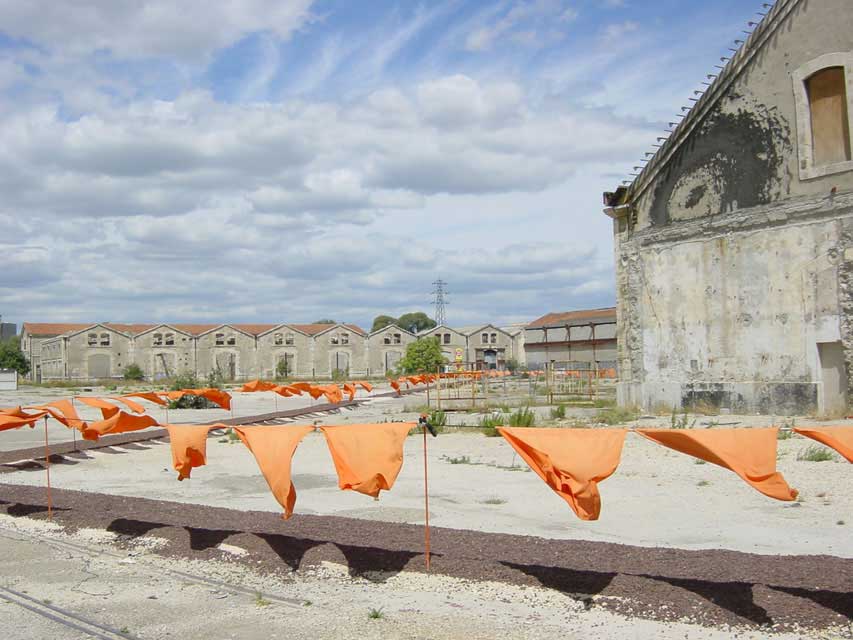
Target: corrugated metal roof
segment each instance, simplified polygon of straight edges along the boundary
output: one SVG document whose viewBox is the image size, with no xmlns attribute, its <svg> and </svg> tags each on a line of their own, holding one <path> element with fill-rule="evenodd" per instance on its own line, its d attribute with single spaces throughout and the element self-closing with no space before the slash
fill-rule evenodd
<svg viewBox="0 0 853 640">
<path fill-rule="evenodd" d="M 535 320 L 526 326 L 532 328 L 558 326 L 563 326 L 577 324 L 588 324 L 597 321 L 607 323 L 616 322 L 616 311 L 615 307 L 587 310 L 581 310 L 565 312 L 556 312 L 547 314 Z"/>
</svg>

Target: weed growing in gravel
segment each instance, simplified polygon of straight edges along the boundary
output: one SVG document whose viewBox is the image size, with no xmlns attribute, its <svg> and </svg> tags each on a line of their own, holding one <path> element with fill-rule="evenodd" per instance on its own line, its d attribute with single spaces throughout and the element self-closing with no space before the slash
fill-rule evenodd
<svg viewBox="0 0 853 640">
<path fill-rule="evenodd" d="M 532 427 L 535 423 L 535 413 L 528 407 L 523 407 L 509 415 L 509 427 Z"/>
<path fill-rule="evenodd" d="M 797 457 L 797 461 L 821 462 L 834 460 L 834 454 L 826 448 L 819 445 L 811 445 L 800 451 Z"/>
<path fill-rule="evenodd" d="M 429 423 L 435 427 L 443 427 L 447 425 L 447 415 L 444 411 L 440 410 L 433 410 L 429 415 Z"/>
<path fill-rule="evenodd" d="M 845 521 L 843 520 L 838 520 L 836 524 L 839 525 L 844 525 L 845 523 Z"/>
<path fill-rule="evenodd" d="M 782 429 L 781 427 L 777 434 L 777 440 L 787 440 L 793 438 L 794 435 L 792 431 L 784 429 L 784 423 Z"/>
<path fill-rule="evenodd" d="M 471 460 L 469 456 L 464 455 L 457 457 L 445 457 L 444 459 L 451 464 L 455 465 L 462 464 L 471 464 Z"/>
<path fill-rule="evenodd" d="M 308 606 L 312 606 L 313 604 L 313 602 L 309 600 L 307 600 L 302 604 L 307 607 Z"/>
<path fill-rule="evenodd" d="M 699 465 L 703 465 L 708 463 L 704 460 L 700 459 L 696 459 L 694 462 L 694 464 Z"/>
<path fill-rule="evenodd" d="M 119 630 L 119 633 L 127 635 L 129 635 L 130 632 L 128 627 L 126 625 Z"/>
<path fill-rule="evenodd" d="M 239 437 L 233 428 L 228 428 L 226 431 L 226 436 L 228 444 L 233 444 L 240 441 Z"/>
<path fill-rule="evenodd" d="M 551 409 L 550 413 L 551 419 L 564 419 L 566 416 L 566 408 L 565 404 L 559 404 L 558 406 Z"/>
<path fill-rule="evenodd" d="M 695 418 L 692 423 L 689 423 L 689 418 L 686 408 L 679 417 L 674 409 L 671 418 L 671 429 L 681 429 L 694 428 L 697 422 Z"/>
<path fill-rule="evenodd" d="M 702 480 L 697 483 L 697 484 L 698 487 L 702 487 L 710 485 L 710 482 L 706 480 Z"/>
<path fill-rule="evenodd" d="M 368 619 L 384 619 L 385 615 L 382 608 L 371 608 L 368 614 Z"/>
<path fill-rule="evenodd" d="M 608 425 L 615 425 L 624 424 L 637 418 L 637 413 L 629 409 L 617 407 L 603 409 L 598 412 L 594 418 L 595 422 L 602 423 Z"/>
<path fill-rule="evenodd" d="M 492 498 L 488 498 L 481 501 L 481 504 L 492 505 L 499 505 L 506 504 L 507 501 L 500 498 L 494 497 Z"/>
<path fill-rule="evenodd" d="M 262 592 L 256 592 L 254 602 L 258 607 L 265 607 L 273 603 L 264 598 Z"/>
<path fill-rule="evenodd" d="M 485 416 L 481 417 L 478 426 L 482 429 L 482 433 L 487 437 L 496 437 L 501 436 L 497 430 L 497 426 L 502 426 L 505 422 L 503 414 L 498 415 L 490 414 Z"/>
</svg>

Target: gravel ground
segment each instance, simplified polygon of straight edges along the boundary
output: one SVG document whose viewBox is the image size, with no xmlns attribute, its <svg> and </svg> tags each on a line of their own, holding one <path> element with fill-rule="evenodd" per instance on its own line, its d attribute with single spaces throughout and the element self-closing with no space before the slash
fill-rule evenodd
<svg viewBox="0 0 853 640">
<path fill-rule="evenodd" d="M 717 550 L 692 551 L 591 542 L 557 540 L 440 528 L 432 528 L 432 573 L 454 578 L 548 588 L 569 597 L 580 606 L 648 620 L 675 621 L 773 631 L 831 630 L 835 637 L 853 637 L 853 560 L 824 556 L 768 556 Z M 284 523 L 276 514 L 73 491 L 53 490 L 54 522 L 70 529 L 105 529 L 127 544 L 153 537 L 164 542 L 157 552 L 166 556 L 201 561 L 223 559 L 222 543 L 246 551 L 232 560 L 274 576 L 301 575 L 328 562 L 345 566 L 351 577 L 382 583 L 403 572 L 424 572 L 423 527 L 336 517 L 302 515 Z M 0 484 L 0 511 L 16 518 L 46 519 L 45 493 L 39 488 Z"/>
</svg>

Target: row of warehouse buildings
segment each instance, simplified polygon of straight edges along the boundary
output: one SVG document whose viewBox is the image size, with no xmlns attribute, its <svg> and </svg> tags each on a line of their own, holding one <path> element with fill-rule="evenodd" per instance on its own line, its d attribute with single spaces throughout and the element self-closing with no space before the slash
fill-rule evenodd
<svg viewBox="0 0 853 640">
<path fill-rule="evenodd" d="M 504 369 L 512 362 L 538 369 L 549 363 L 559 367 L 612 367 L 616 357 L 615 309 L 549 314 L 527 325 L 498 326 L 493 324 L 455 328 L 441 326 L 416 334 L 392 324 L 370 333 L 353 324 L 124 324 L 108 322 L 83 324 L 23 323 L 20 346 L 31 364 L 30 379 L 38 381 L 61 380 L 90 380 L 122 377 L 128 365 L 137 364 L 147 379 L 155 380 L 189 372 L 201 377 L 216 374 L 225 380 L 272 377 L 283 374 L 293 377 L 329 377 L 337 371 L 349 376 L 381 376 L 395 370 L 410 343 L 423 339 L 436 339 L 450 364 L 481 369 Z"/>
</svg>

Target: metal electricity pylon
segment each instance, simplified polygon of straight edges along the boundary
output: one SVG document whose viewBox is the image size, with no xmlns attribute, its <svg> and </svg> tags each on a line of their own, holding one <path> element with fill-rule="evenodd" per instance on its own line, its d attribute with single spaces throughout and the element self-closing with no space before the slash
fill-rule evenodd
<svg viewBox="0 0 853 640">
<path fill-rule="evenodd" d="M 434 287 L 432 292 L 433 296 L 433 303 L 435 307 L 434 321 L 440 326 L 446 324 L 446 306 L 448 303 L 446 299 L 447 292 L 445 288 L 447 283 L 440 279 L 438 279 L 432 283 Z"/>
</svg>

